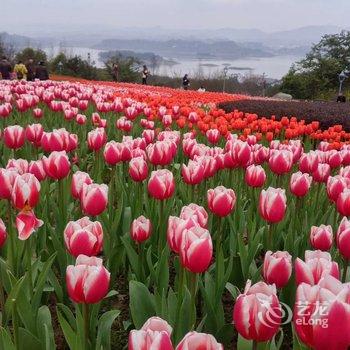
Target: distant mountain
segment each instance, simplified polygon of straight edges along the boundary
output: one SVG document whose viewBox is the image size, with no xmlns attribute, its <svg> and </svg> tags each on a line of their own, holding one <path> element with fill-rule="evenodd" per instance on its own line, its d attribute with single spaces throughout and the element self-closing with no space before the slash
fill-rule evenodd
<svg viewBox="0 0 350 350">
<path fill-rule="evenodd" d="M 267 49 L 265 49 L 260 45 L 257 47 L 250 45 L 239 44 L 233 41 L 223 40 L 193 40 L 189 39 L 185 40 L 169 40 L 163 41 L 157 40 L 148 40 L 136 39 L 132 40 L 122 39 L 106 39 L 93 47 L 97 49 L 108 50 L 131 50 L 137 52 L 142 52 L 146 51 L 167 57 L 212 58 L 220 58 L 235 59 L 247 57 L 269 57 L 274 54 Z"/>
<path fill-rule="evenodd" d="M 38 45 L 37 41 L 33 39 L 26 36 L 18 35 L 14 34 L 10 34 L 6 32 L 0 32 L 0 40 L 4 42 L 6 44 L 8 44 L 12 46 L 16 49 L 20 49 L 24 47 L 33 46 Z"/>
</svg>

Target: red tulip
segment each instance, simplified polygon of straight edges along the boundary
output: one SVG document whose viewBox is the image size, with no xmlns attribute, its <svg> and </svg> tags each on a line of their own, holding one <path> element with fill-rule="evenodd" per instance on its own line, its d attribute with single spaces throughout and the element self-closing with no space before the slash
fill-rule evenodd
<svg viewBox="0 0 350 350">
<path fill-rule="evenodd" d="M 88 135 L 87 140 L 89 149 L 95 151 L 99 151 L 104 145 L 106 143 L 107 137 L 106 133 L 104 128 L 96 128 L 88 133 Z"/>
<path fill-rule="evenodd" d="M 3 132 L 3 136 L 4 142 L 6 146 L 7 147 L 11 149 L 18 149 L 22 147 L 25 141 L 25 132 L 24 130 L 21 126 L 15 125 L 11 126 L 9 126 L 5 128 Z"/>
<path fill-rule="evenodd" d="M 295 266 L 296 283 L 298 285 L 302 283 L 307 283 L 311 285 L 317 284 L 320 280 L 322 278 L 328 275 L 331 275 L 339 280 L 339 271 L 338 264 L 331 259 L 331 255 L 329 253 L 320 251 L 305 251 L 305 262 L 298 258 L 296 259 Z"/>
<path fill-rule="evenodd" d="M 204 167 L 202 163 L 196 161 L 190 160 L 189 159 L 188 165 L 182 164 L 181 172 L 183 180 L 186 184 L 193 185 L 194 185 L 198 184 L 202 182 L 204 178 Z"/>
<path fill-rule="evenodd" d="M 49 177 L 55 180 L 60 180 L 68 176 L 68 175 L 70 171 L 70 163 L 67 155 L 65 151 L 60 151 L 62 152 L 53 152 L 47 157 L 42 157 L 44 168 L 46 172 Z"/>
<path fill-rule="evenodd" d="M 198 333 L 194 331 L 186 334 L 176 348 L 176 350 L 224 350 L 224 346 L 219 343 L 216 340 L 212 335 L 204 333 Z"/>
<path fill-rule="evenodd" d="M 199 226 L 197 226 L 189 229 L 185 229 L 182 233 L 181 238 L 181 244 L 179 253 L 182 266 L 194 273 L 201 273 L 207 270 L 210 264 L 212 257 L 213 250 L 212 241 L 209 231 Z"/>
<path fill-rule="evenodd" d="M 20 210 L 30 210 L 36 206 L 38 202 L 40 197 L 39 192 L 40 194 L 40 183 L 38 179 L 32 174 L 26 173 L 28 174 L 18 175 L 16 178 L 13 186 L 12 193 L 11 197 L 14 207 Z"/>
<path fill-rule="evenodd" d="M 2 219 L 0 219 L 0 249 L 5 243 L 7 238 L 7 234 L 6 227 Z"/>
<path fill-rule="evenodd" d="M 310 242 L 312 247 L 317 250 L 327 251 L 332 247 L 333 241 L 333 231 L 331 226 L 329 225 L 320 225 L 319 227 L 313 226 L 311 227 L 310 238 Z"/>
<path fill-rule="evenodd" d="M 208 214 L 204 208 L 194 203 L 189 204 L 189 205 L 182 207 L 180 215 L 180 218 L 184 220 L 191 220 L 197 222 L 199 226 L 205 228 L 207 227 L 208 219 Z"/>
<path fill-rule="evenodd" d="M 292 257 L 288 252 L 284 251 L 279 251 L 272 253 L 271 251 L 267 251 L 265 255 L 262 272 L 265 280 L 268 284 L 275 284 L 277 288 L 283 288 L 288 282 L 292 272 Z"/>
<path fill-rule="evenodd" d="M 32 143 L 36 146 L 40 146 L 41 143 L 41 139 L 44 131 L 42 125 L 40 124 L 31 124 L 33 125 L 28 125 L 25 130 L 25 135 L 27 140 Z"/>
<path fill-rule="evenodd" d="M 45 180 L 47 176 L 46 172 L 44 168 L 43 161 L 40 159 L 36 161 L 31 161 L 28 168 L 28 172 L 32 174 L 40 181 L 41 181 Z"/>
<path fill-rule="evenodd" d="M 276 287 L 273 285 L 268 285 L 263 282 L 259 282 L 251 286 L 251 281 L 248 279 L 244 293 L 239 295 L 234 306 L 233 315 L 233 319 L 235 327 L 240 335 L 249 340 L 253 340 L 259 342 L 264 342 L 272 339 L 275 334 L 277 333 L 281 323 L 282 310 L 276 293 Z"/>
<path fill-rule="evenodd" d="M 132 239 L 138 243 L 141 243 L 149 238 L 151 234 L 152 228 L 151 221 L 142 215 L 136 219 L 134 219 L 131 225 L 130 234 Z"/>
<path fill-rule="evenodd" d="M 305 173 L 304 174 L 299 171 L 300 172 L 293 173 L 290 179 L 290 189 L 291 193 L 298 197 L 302 197 L 306 195 L 309 191 L 312 182 L 312 178 L 309 174 Z"/>
<path fill-rule="evenodd" d="M 43 221 L 38 219 L 35 215 L 33 211 L 22 211 L 17 215 L 16 220 L 16 227 L 18 231 L 18 238 L 21 240 L 25 240 L 29 238 L 37 229 L 43 225 Z"/>
<path fill-rule="evenodd" d="M 108 291 L 110 279 L 110 274 L 104 266 L 103 267 L 102 259 L 94 257 L 88 257 L 84 255 L 79 255 L 76 260 L 75 266 L 69 265 L 66 270 L 66 283 L 69 296 L 74 302 L 79 303 L 93 304 L 101 301 L 106 295 Z"/>
<path fill-rule="evenodd" d="M 316 350 L 347 350 L 350 344 L 350 335 L 349 331 L 350 317 L 350 307 L 349 303 L 350 297 L 350 290 L 347 284 L 343 284 L 332 276 L 326 276 L 316 285 L 312 285 L 304 283 L 300 284 L 297 289 L 294 311 L 294 327 L 299 339 L 309 347 Z"/>
<path fill-rule="evenodd" d="M 263 219 L 270 223 L 276 223 L 283 220 L 285 214 L 286 208 L 286 199 L 285 190 L 279 188 L 275 189 L 275 188 L 270 187 L 266 190 L 262 190 L 259 201 L 259 213 Z"/>
<path fill-rule="evenodd" d="M 70 254 L 76 257 L 82 254 L 88 256 L 93 256 L 97 255 L 101 252 L 103 243 L 103 230 L 101 225 L 99 221 L 92 222 L 88 217 L 84 217 L 76 221 L 70 221 L 67 225 L 64 231 L 64 238 L 66 247 Z"/>
<path fill-rule="evenodd" d="M 291 151 L 287 150 L 272 150 L 270 153 L 269 162 L 269 166 L 272 172 L 273 172 L 278 175 L 281 175 L 289 172 L 291 169 L 293 165 L 293 154 Z"/>
<path fill-rule="evenodd" d="M 336 236 L 336 241 L 338 249 L 340 253 L 345 260 L 350 260 L 350 223 L 346 217 L 344 217 L 341 222 L 338 228 Z"/>
<path fill-rule="evenodd" d="M 307 153 L 304 153 L 301 157 L 299 161 L 299 170 L 303 173 L 307 173 L 311 174 L 315 171 L 317 170 L 319 162 L 319 157 L 316 151 L 311 151 Z"/>
<path fill-rule="evenodd" d="M 265 171 L 261 165 L 255 165 L 251 164 L 253 165 L 248 166 L 245 173 L 245 182 L 249 185 L 247 186 L 256 187 L 262 187 L 264 184 L 266 180 L 266 175 Z"/>
<path fill-rule="evenodd" d="M 141 182 L 145 180 L 148 176 L 148 167 L 147 163 L 144 159 L 143 157 L 135 157 L 130 160 L 129 165 L 129 174 L 132 179 L 136 182 Z"/>
<path fill-rule="evenodd" d="M 219 217 L 224 217 L 228 215 L 233 211 L 236 201 L 236 195 L 232 189 L 228 189 L 223 186 L 219 186 L 214 189 L 209 189 L 207 192 L 207 196 L 208 206 L 211 211 L 216 215 L 221 216 Z"/>
<path fill-rule="evenodd" d="M 159 200 L 164 200 L 169 198 L 173 195 L 175 188 L 175 184 L 173 175 L 170 171 L 166 169 L 152 171 L 150 178 L 148 182 L 148 191 L 151 196 Z"/>
<path fill-rule="evenodd" d="M 82 211 L 87 215 L 94 216 L 98 216 L 106 209 L 108 201 L 108 186 L 104 184 L 100 184 L 102 185 L 91 183 L 93 184 L 83 184 L 80 198 Z"/>
<path fill-rule="evenodd" d="M 89 185 L 93 183 L 93 181 L 90 177 L 89 174 L 81 171 L 78 171 L 73 174 L 72 178 L 71 189 L 71 193 L 74 199 L 80 199 L 83 186 L 83 184 L 85 184 Z"/>
</svg>

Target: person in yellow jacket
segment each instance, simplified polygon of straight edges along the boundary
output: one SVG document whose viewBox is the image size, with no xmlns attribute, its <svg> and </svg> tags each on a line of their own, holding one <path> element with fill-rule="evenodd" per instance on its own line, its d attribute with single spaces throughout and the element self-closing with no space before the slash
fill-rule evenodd
<svg viewBox="0 0 350 350">
<path fill-rule="evenodd" d="M 14 72 L 16 73 L 17 77 L 18 80 L 22 80 L 22 79 L 26 80 L 27 78 L 27 74 L 28 72 L 26 67 L 23 63 L 22 61 L 18 61 L 18 62 L 14 67 Z"/>
</svg>

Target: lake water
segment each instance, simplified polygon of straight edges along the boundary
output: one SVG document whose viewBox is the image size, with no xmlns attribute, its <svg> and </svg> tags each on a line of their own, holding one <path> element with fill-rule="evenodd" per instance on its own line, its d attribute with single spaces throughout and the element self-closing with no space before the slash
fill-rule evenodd
<svg viewBox="0 0 350 350">
<path fill-rule="evenodd" d="M 170 76 L 182 76 L 186 73 L 193 76 L 200 73 L 206 76 L 212 76 L 222 72 L 225 66 L 229 67 L 228 75 L 235 74 L 249 75 L 250 74 L 256 74 L 260 75 L 264 73 L 270 78 L 279 79 L 287 73 L 292 64 L 302 58 L 295 56 L 276 56 L 264 58 L 250 58 L 234 60 L 190 59 L 174 58 L 179 64 L 173 65 L 162 65 L 154 69 L 154 73 L 150 66 L 151 73 Z M 100 68 L 104 66 L 103 62 L 99 59 L 99 53 L 103 51 L 94 49 L 78 47 L 53 47 L 49 48 L 43 48 L 50 58 L 63 50 L 68 55 L 79 55 L 85 59 L 90 59 L 91 62 Z"/>
</svg>

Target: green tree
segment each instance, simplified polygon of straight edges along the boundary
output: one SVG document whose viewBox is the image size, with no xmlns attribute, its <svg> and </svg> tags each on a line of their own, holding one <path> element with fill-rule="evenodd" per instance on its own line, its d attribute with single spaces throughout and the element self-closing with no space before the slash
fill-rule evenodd
<svg viewBox="0 0 350 350">
<path fill-rule="evenodd" d="M 114 79 L 113 69 L 113 65 L 116 64 L 118 65 L 119 81 L 126 82 L 139 82 L 141 79 L 141 75 L 139 69 L 141 62 L 137 60 L 137 59 L 133 57 L 129 57 L 125 58 L 120 56 L 115 56 L 109 58 L 107 62 L 105 62 L 105 66 L 108 73 L 110 79 Z"/>
<path fill-rule="evenodd" d="M 27 48 L 25 48 L 16 54 L 15 58 L 16 62 L 19 61 L 26 62 L 30 59 L 33 59 L 34 62 L 37 63 L 41 61 L 46 62 L 47 62 L 47 57 L 46 53 L 42 50 L 38 49 L 34 49 L 29 47 Z"/>
<path fill-rule="evenodd" d="M 283 78 L 281 87 L 282 91 L 290 94 L 294 97 L 307 99 L 316 98 L 330 92 L 335 92 L 339 83 L 338 76 L 343 69 L 350 69 L 350 31 L 342 31 L 340 34 L 328 35 L 323 36 L 320 42 L 314 45 L 304 59 L 293 65 L 287 75 Z"/>
</svg>

